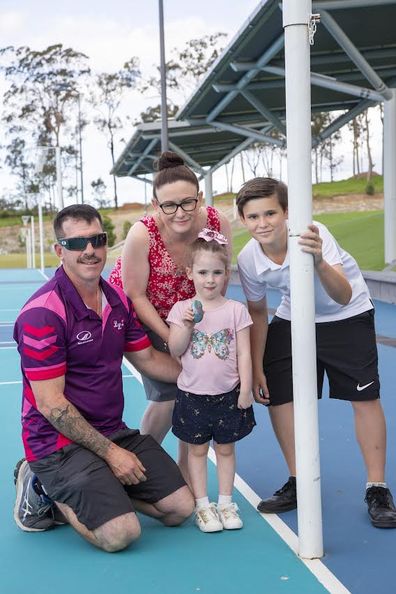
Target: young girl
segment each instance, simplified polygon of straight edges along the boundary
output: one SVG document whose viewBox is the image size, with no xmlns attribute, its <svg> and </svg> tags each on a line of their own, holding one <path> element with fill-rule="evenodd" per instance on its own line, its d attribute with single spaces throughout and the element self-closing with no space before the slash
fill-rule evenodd
<svg viewBox="0 0 396 594">
<path fill-rule="evenodd" d="M 188 443 L 188 465 L 191 484 L 196 501 L 196 523 L 202 532 L 215 532 L 223 529 L 239 529 L 244 525 L 238 514 L 238 506 L 231 501 L 235 470 L 235 450 L 234 443 L 250 433 L 255 425 L 252 403 L 252 377 L 249 328 L 252 322 L 245 306 L 238 302 L 225 298 L 222 293 L 228 276 L 227 240 L 222 234 L 205 228 L 199 233 L 198 238 L 191 246 L 191 261 L 186 273 L 194 283 L 196 294 L 194 298 L 177 302 L 170 311 L 167 320 L 170 325 L 169 348 L 172 356 L 181 358 L 182 371 L 178 379 L 178 391 L 173 416 L 173 433 L 181 440 Z M 212 437 L 216 455 L 219 486 L 218 504 L 210 503 L 207 494 L 207 453 Z"/>
</svg>

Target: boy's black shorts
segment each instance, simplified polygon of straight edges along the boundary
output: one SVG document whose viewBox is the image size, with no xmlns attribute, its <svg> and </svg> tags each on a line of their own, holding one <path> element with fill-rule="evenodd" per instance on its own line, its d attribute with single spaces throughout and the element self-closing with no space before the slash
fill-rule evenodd
<svg viewBox="0 0 396 594">
<path fill-rule="evenodd" d="M 90 530 L 94 530 L 105 523 L 121 515 L 134 511 L 133 500 L 139 500 L 154 504 L 182 487 L 186 484 L 175 462 L 150 435 L 141 435 L 139 431 L 126 429 L 119 432 L 111 438 L 114 443 L 136 455 L 145 467 L 147 480 L 136 485 L 124 486 L 115 476 L 105 461 L 94 453 L 76 444 L 66 446 L 41 460 L 29 463 L 30 468 L 38 476 L 48 495 L 53 500 L 68 505 L 75 513 L 79 521 Z"/>
<path fill-rule="evenodd" d="M 378 358 L 374 322 L 374 310 L 372 309 L 361 314 L 339 321 L 316 323 L 318 396 L 321 397 L 325 371 L 329 379 L 330 397 L 350 401 L 365 401 L 378 399 L 380 395 L 380 385 L 378 373 Z M 279 405 L 293 401 L 292 377 L 291 322 L 275 316 L 269 325 L 263 365 L 270 396 L 270 405 Z"/>
</svg>

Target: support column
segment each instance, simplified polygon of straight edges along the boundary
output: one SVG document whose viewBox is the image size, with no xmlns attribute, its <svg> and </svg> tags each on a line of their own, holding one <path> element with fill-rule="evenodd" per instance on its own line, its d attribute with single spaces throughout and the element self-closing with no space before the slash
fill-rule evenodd
<svg viewBox="0 0 396 594">
<path fill-rule="evenodd" d="M 62 176 L 61 153 L 60 145 L 55 147 L 56 157 L 56 168 L 57 190 L 57 202 L 58 210 L 62 210 L 64 207 L 63 197 Z"/>
<path fill-rule="evenodd" d="M 319 447 L 316 359 L 314 284 L 314 264 L 312 255 L 303 253 L 298 243 L 299 237 L 312 221 L 311 137 L 310 54 L 308 28 L 312 8 L 310 0 L 283 0 L 283 24 L 285 32 L 286 98 L 287 158 L 289 195 L 289 243 L 293 376 L 297 480 L 299 555 L 303 558 L 318 558 L 323 556 L 323 549 Z"/>
<path fill-rule="evenodd" d="M 43 197 L 39 196 L 38 201 L 38 209 L 39 229 L 39 233 L 40 255 L 40 269 L 42 274 L 44 274 L 45 265 L 44 262 L 44 229 L 43 225 L 42 206 L 42 198 Z"/>
<path fill-rule="evenodd" d="M 212 171 L 210 170 L 206 172 L 205 177 L 205 201 L 206 205 L 214 206 L 213 205 L 213 200 L 212 179 Z"/>
<path fill-rule="evenodd" d="M 389 264 L 396 261 L 396 89 L 391 89 L 392 95 L 391 99 L 384 101 L 384 121 L 383 150 L 383 157 L 384 199 L 384 241 L 385 263 Z"/>
</svg>

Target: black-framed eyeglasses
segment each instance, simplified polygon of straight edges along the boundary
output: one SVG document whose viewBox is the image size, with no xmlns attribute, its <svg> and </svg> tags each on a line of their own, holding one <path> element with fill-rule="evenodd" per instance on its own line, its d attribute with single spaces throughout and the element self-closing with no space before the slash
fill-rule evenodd
<svg viewBox="0 0 396 594">
<path fill-rule="evenodd" d="M 75 251 L 82 251 L 86 249 L 89 242 L 95 250 L 97 248 L 104 247 L 107 243 L 107 232 L 103 232 L 89 237 L 57 238 L 57 243 L 63 247 L 68 250 Z"/>
<path fill-rule="evenodd" d="M 162 203 L 157 202 L 159 206 L 164 213 L 168 215 L 175 214 L 179 207 L 186 212 L 191 212 L 195 210 L 198 202 L 198 198 L 188 198 L 179 203 L 169 202 Z"/>
</svg>

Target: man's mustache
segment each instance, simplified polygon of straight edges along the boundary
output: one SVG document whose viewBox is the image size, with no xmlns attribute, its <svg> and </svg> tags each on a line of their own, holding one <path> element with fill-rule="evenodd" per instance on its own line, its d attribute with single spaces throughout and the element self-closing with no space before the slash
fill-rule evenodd
<svg viewBox="0 0 396 594">
<path fill-rule="evenodd" d="M 86 257 L 78 258 L 78 262 L 83 264 L 86 263 L 98 263 L 102 262 L 102 259 L 95 256 L 90 256 L 92 257 Z"/>
</svg>

